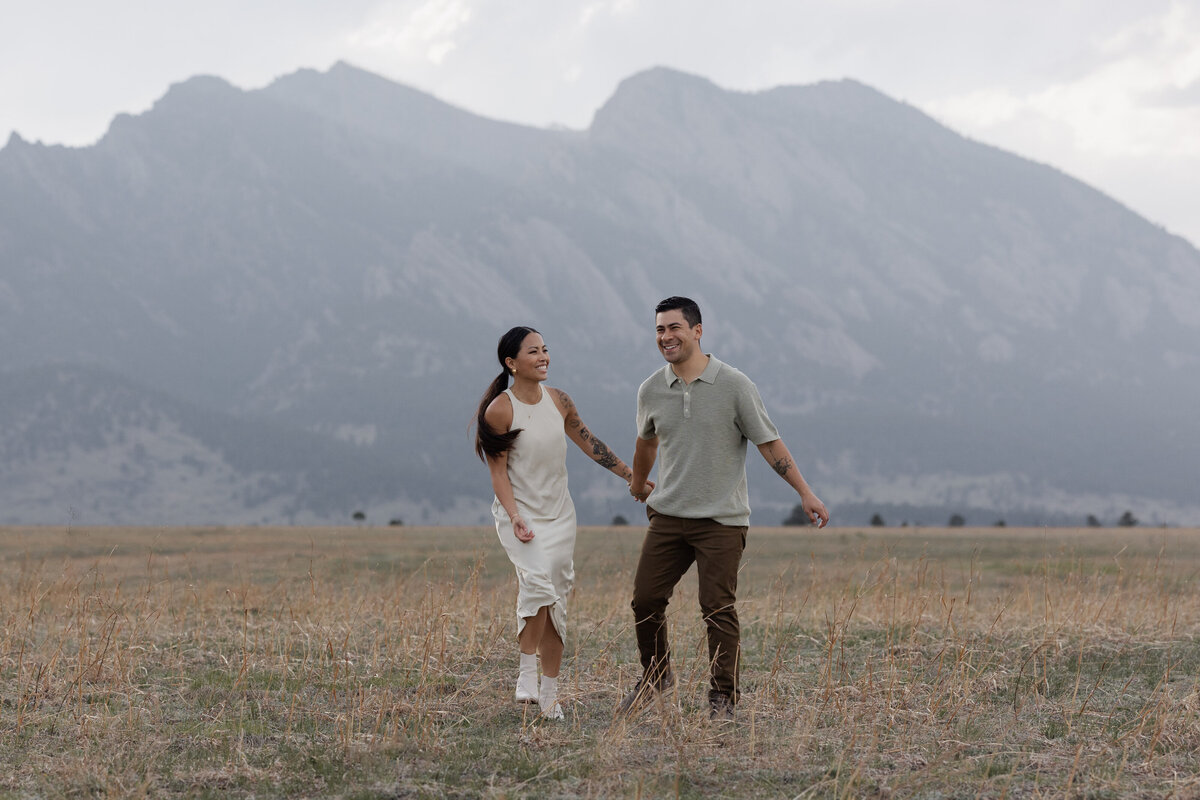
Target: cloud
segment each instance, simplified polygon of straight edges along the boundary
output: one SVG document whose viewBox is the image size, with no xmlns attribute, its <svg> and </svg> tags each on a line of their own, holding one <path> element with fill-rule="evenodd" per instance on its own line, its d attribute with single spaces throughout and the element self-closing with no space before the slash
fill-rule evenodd
<svg viewBox="0 0 1200 800">
<path fill-rule="evenodd" d="M 1077 51 L 1065 54 L 1062 68 L 1044 71 L 1041 84 L 1012 81 L 999 74 L 967 91 L 912 97 L 915 104 L 959 132 L 1026 157 L 1052 165 L 1100 189 L 1151 220 L 1200 244 L 1200 229 L 1192 209 L 1200 206 L 1200 138 L 1194 133 L 1200 129 L 1200 6 L 1175 0 L 1150 9 L 1146 15 L 1092 28 L 1088 37 L 1077 42 Z"/>
<path fill-rule="evenodd" d="M 590 2 L 580 10 L 578 20 L 578 28 L 582 30 L 590 26 L 599 15 L 613 16 L 634 11 L 637 5 L 637 0 L 601 0 L 597 2 Z"/>
<path fill-rule="evenodd" d="M 1188 108 L 1200 106 L 1200 79 L 1182 87 L 1171 87 L 1145 92 L 1140 99 L 1140 105 L 1149 108 Z"/>
<path fill-rule="evenodd" d="M 471 22 L 473 15 L 472 8 L 463 0 L 423 0 L 419 2 L 389 2 L 375 11 L 364 25 L 345 36 L 345 43 L 353 50 L 382 50 L 402 60 L 424 60 L 436 66 L 444 62 L 448 54 L 457 47 L 456 37 L 464 27 Z"/>
<path fill-rule="evenodd" d="M 1200 100 L 1200 15 L 1181 2 L 1175 2 L 1158 15 L 1139 20 L 1092 44 L 1093 66 L 1072 78 L 1023 92 L 999 84 L 961 94 L 927 100 L 921 106 L 954 128 L 990 141 L 1012 142 L 1016 134 L 1019 151 L 1052 161 L 1060 148 L 1069 148 L 1101 158 L 1138 157 L 1156 153 L 1167 157 L 1200 155 L 1200 103 L 1188 100 Z M 1047 131 L 1056 132 L 1048 139 L 1042 138 Z"/>
</svg>

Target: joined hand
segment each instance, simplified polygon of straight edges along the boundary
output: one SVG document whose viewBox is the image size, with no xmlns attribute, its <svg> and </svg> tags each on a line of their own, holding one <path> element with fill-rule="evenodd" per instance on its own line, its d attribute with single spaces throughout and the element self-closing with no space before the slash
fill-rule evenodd
<svg viewBox="0 0 1200 800">
<path fill-rule="evenodd" d="M 629 485 L 629 489 L 631 496 L 635 498 L 638 502 L 646 502 L 649 495 L 655 487 L 655 482 L 647 480 L 644 484 L 641 491 L 635 491 L 631 482 Z"/>
</svg>

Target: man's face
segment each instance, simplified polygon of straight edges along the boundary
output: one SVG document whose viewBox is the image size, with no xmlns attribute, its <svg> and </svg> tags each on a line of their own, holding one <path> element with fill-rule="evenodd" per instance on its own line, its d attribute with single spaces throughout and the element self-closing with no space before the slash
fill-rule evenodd
<svg viewBox="0 0 1200 800">
<path fill-rule="evenodd" d="M 669 311 L 659 312 L 656 316 L 656 340 L 660 351 L 667 362 L 673 364 L 684 362 L 698 352 L 703 325 L 698 324 L 694 327 L 689 327 L 681 310 L 674 309 Z"/>
</svg>

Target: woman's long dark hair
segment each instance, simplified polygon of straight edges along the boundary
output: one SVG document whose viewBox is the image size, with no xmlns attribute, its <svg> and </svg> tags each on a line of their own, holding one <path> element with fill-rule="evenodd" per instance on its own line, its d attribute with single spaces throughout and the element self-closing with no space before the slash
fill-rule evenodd
<svg viewBox="0 0 1200 800">
<path fill-rule="evenodd" d="M 475 452 L 485 463 L 488 457 L 496 457 L 510 450 L 522 429 L 516 429 L 505 432 L 497 432 L 487 422 L 485 418 L 486 411 L 492 401 L 507 389 L 509 382 L 509 371 L 505 362 L 507 358 L 516 358 L 519 353 L 521 344 L 530 333 L 539 333 L 533 328 L 522 326 L 512 328 L 501 336 L 497 348 L 497 354 L 501 369 L 500 373 L 492 382 L 481 399 L 476 414 L 476 425 Z"/>
</svg>

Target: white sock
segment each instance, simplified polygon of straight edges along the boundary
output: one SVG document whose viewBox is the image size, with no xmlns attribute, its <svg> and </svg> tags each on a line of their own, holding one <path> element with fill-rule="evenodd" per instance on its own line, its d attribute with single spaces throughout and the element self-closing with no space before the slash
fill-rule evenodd
<svg viewBox="0 0 1200 800">
<path fill-rule="evenodd" d="M 542 675 L 539 694 L 539 705 L 543 716 L 552 719 L 562 719 L 564 715 L 561 706 L 557 700 L 557 677 L 549 677 Z"/>
<path fill-rule="evenodd" d="M 520 667 L 516 690 L 516 698 L 518 702 L 530 702 L 538 699 L 538 688 L 537 655 L 520 653 Z"/>
</svg>

